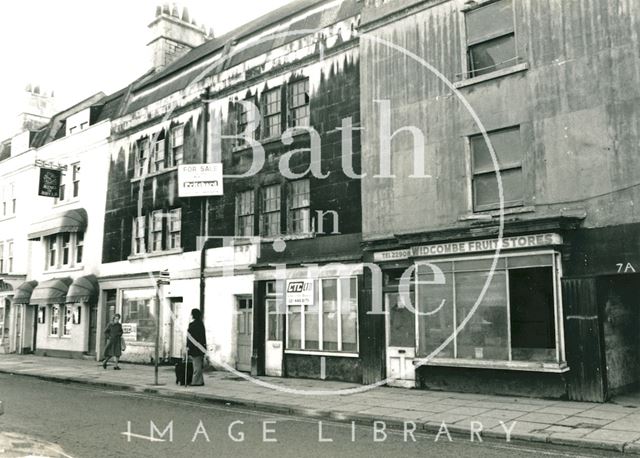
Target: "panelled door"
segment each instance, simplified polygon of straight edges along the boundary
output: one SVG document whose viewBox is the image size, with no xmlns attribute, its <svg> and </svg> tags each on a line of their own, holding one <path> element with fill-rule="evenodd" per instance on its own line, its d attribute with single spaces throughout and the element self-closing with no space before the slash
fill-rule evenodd
<svg viewBox="0 0 640 458">
<path fill-rule="evenodd" d="M 171 357 L 180 359 L 184 358 L 184 354 L 186 346 L 186 335 L 184 331 L 186 328 L 183 324 L 182 312 L 183 306 L 183 298 L 170 298 L 171 318 L 169 323 L 170 327 L 170 336 L 171 342 L 170 349 Z"/>
<path fill-rule="evenodd" d="M 413 313 L 401 305 L 401 299 L 399 293 L 386 293 L 385 297 L 387 337 L 387 376 L 393 379 L 388 384 L 394 386 L 411 387 L 415 387 L 415 370 L 414 366 L 415 352 L 415 317 Z"/>
<path fill-rule="evenodd" d="M 253 318 L 253 307 L 252 298 L 248 296 L 239 296 L 236 298 L 237 308 L 237 313 L 236 317 L 237 321 L 237 343 L 236 370 L 249 372 L 251 368 L 252 342 Z"/>
</svg>

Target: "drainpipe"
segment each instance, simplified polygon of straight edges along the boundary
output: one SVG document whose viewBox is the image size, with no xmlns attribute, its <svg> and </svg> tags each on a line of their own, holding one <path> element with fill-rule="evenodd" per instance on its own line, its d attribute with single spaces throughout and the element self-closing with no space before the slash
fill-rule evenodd
<svg viewBox="0 0 640 458">
<path fill-rule="evenodd" d="M 205 271 L 206 251 L 208 243 L 208 214 L 209 208 L 208 196 L 205 196 L 201 202 L 201 234 L 204 239 L 201 250 L 200 257 L 200 300 L 199 309 L 204 318 L 206 293 L 205 288 Z M 210 100 L 210 89 L 208 86 L 200 97 L 203 104 L 203 163 L 207 163 L 208 159 L 208 131 L 209 115 L 208 104 Z"/>
</svg>

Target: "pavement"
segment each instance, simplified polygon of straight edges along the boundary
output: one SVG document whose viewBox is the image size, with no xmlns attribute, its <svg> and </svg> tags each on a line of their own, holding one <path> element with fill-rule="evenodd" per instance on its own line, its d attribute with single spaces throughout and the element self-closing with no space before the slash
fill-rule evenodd
<svg viewBox="0 0 640 458">
<path fill-rule="evenodd" d="M 469 436 L 481 428 L 481 437 L 564 445 L 622 452 L 640 455 L 640 404 L 628 400 L 621 403 L 596 403 L 408 389 L 404 388 L 379 387 L 364 391 L 361 385 L 340 382 L 287 378 L 264 377 L 248 380 L 237 374 L 221 371 L 205 373 L 205 387 L 184 387 L 176 385 L 173 366 L 161 366 L 159 372 L 159 385 L 154 385 L 154 370 L 152 366 L 127 364 L 121 364 L 122 371 L 105 370 L 95 361 L 21 355 L 1 355 L 0 360 L 0 372 L 34 377 L 44 380 L 68 383 L 78 383 L 114 389 L 152 394 L 157 396 L 242 407 L 268 412 L 369 425 L 383 421 L 386 428 L 400 430 L 414 427 L 427 432 L 439 432 L 444 422 L 448 433 Z M 322 391 L 322 394 L 308 394 L 314 391 Z"/>
</svg>

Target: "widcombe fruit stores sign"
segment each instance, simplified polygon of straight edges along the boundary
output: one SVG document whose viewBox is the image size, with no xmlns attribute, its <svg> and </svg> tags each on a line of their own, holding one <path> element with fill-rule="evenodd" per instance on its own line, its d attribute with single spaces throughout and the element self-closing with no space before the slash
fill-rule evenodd
<svg viewBox="0 0 640 458">
<path fill-rule="evenodd" d="M 528 248 L 556 245 L 562 245 L 562 238 L 559 234 L 551 233 L 546 233 L 542 234 L 528 235 L 519 236 L 490 239 L 447 243 L 430 245 L 416 246 L 410 248 L 374 253 L 374 261 L 379 262 L 390 261 L 398 259 L 405 259 L 413 257 L 420 257 L 467 254 L 482 252 L 495 251 L 498 247 L 499 240 L 501 241 L 500 248 L 502 250 Z"/>
</svg>

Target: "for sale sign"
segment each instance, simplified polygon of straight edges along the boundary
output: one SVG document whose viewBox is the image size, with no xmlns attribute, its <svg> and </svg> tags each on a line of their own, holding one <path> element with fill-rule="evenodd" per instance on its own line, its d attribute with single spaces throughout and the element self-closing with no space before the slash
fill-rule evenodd
<svg viewBox="0 0 640 458">
<path fill-rule="evenodd" d="M 294 280 L 287 280 L 286 287 L 286 302 L 287 306 L 296 305 L 313 305 L 314 299 L 314 283 L 313 279 L 298 279 Z"/>
<path fill-rule="evenodd" d="M 216 196 L 223 195 L 223 176 L 221 163 L 212 163 L 208 164 L 184 164 L 179 166 L 178 171 L 178 187 L 179 197 Z"/>
</svg>

